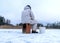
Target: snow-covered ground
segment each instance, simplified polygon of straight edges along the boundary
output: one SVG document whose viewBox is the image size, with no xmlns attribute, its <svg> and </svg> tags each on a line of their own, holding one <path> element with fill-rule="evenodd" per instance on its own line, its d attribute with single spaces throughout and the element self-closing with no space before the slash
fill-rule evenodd
<svg viewBox="0 0 60 43">
<path fill-rule="evenodd" d="M 60 43 L 60 30 L 58 29 L 46 29 L 45 33 L 39 34 L 41 33 L 35 34 L 31 34 L 33 33 L 27 34 L 23 34 L 21 30 L 22 29 L 0 29 L 0 43 Z"/>
</svg>

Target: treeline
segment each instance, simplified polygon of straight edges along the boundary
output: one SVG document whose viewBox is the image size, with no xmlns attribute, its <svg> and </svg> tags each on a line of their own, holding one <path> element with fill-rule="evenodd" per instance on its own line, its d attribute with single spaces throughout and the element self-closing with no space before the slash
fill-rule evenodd
<svg viewBox="0 0 60 43">
<path fill-rule="evenodd" d="M 39 27 L 43 27 L 43 24 L 39 23 L 37 23 L 37 27 L 39 30 Z M 17 26 L 24 26 L 22 25 L 24 24 L 21 23 L 17 24 Z M 32 27 L 32 24 L 31 25 Z"/>
<path fill-rule="evenodd" d="M 42 27 L 50 28 L 50 29 L 52 28 L 56 29 L 60 29 L 60 22 L 57 22 L 53 23 L 48 23 L 45 27 L 44 24 L 40 23 L 37 23 L 37 28 Z M 5 17 L 0 16 L 0 25 L 9 25 L 13 26 L 15 25 L 9 23 L 12 22 L 8 19 L 3 18 Z M 24 24 L 20 23 L 15 26 L 22 26 Z"/>
<path fill-rule="evenodd" d="M 49 22 L 46 27 L 47 28 L 49 28 L 60 29 L 60 22 L 56 22 L 58 23 L 53 23 L 49 24 Z"/>
<path fill-rule="evenodd" d="M 3 18 L 5 17 L 0 16 L 0 25 L 13 25 L 9 23 L 11 22 L 11 21 L 7 19 Z"/>
</svg>

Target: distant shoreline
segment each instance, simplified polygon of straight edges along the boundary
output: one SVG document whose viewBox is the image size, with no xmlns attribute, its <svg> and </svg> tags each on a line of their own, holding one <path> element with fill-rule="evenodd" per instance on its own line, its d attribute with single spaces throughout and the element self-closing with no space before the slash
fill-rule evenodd
<svg viewBox="0 0 60 43">
<path fill-rule="evenodd" d="M 16 26 L 6 25 L 2 25 L 1 24 L 0 29 L 21 29 L 23 27 L 21 26 Z"/>
</svg>

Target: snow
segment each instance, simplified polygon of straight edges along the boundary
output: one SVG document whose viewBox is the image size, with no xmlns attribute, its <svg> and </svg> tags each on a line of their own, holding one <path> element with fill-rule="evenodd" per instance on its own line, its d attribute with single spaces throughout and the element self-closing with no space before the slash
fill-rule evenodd
<svg viewBox="0 0 60 43">
<path fill-rule="evenodd" d="M 27 34 L 23 34 L 21 29 L 0 29 L 0 43 L 60 43 L 60 30 L 58 29 L 46 29 L 45 33 L 41 33 L 43 34 L 40 33 L 36 34 L 37 33 L 33 34 L 34 33 Z M 39 32 L 38 29 L 37 31 Z"/>
</svg>

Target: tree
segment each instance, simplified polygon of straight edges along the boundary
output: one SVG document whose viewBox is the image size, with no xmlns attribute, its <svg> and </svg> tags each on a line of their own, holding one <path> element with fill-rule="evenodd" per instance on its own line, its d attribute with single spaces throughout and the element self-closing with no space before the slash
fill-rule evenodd
<svg viewBox="0 0 60 43">
<path fill-rule="evenodd" d="M 6 22 L 6 24 L 10 24 L 10 20 L 7 19 Z"/>
<path fill-rule="evenodd" d="M 17 25 L 21 26 L 24 24 L 21 23 Z"/>
<path fill-rule="evenodd" d="M 41 27 L 39 26 L 43 27 L 43 24 L 37 23 L 37 28 Z"/>
<path fill-rule="evenodd" d="M 0 25 L 4 25 L 5 23 L 5 18 L 1 16 L 0 17 Z"/>
</svg>

